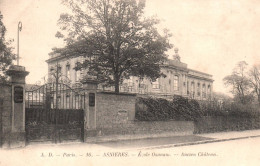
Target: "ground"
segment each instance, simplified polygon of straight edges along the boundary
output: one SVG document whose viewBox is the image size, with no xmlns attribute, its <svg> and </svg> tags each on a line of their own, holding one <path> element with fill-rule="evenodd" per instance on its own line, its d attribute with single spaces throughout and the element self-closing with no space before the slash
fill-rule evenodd
<svg viewBox="0 0 260 166">
<path fill-rule="evenodd" d="M 260 137 L 255 137 L 251 138 L 247 138 L 235 140 L 186 146 L 162 148 L 159 147 L 150 149 L 143 149 L 139 147 L 135 147 L 129 148 L 129 146 L 118 148 L 115 147 L 113 143 L 101 144 L 91 144 L 81 143 L 50 145 L 30 145 L 25 148 L 9 150 L 0 150 L 0 165 L 6 165 L 11 166 L 15 165 L 38 166 L 46 166 L 53 165 L 57 166 L 76 165 L 82 165 L 86 166 L 93 165 L 147 165 L 173 165 L 205 165 L 210 166 L 225 165 L 229 166 L 234 165 L 238 166 L 242 165 L 249 166 L 259 165 L 260 161 L 260 151 L 259 147 Z M 148 144 L 147 140 L 143 140 L 143 144 Z M 158 142 L 163 141 L 159 139 Z M 138 143 L 142 145 L 142 142 Z"/>
</svg>

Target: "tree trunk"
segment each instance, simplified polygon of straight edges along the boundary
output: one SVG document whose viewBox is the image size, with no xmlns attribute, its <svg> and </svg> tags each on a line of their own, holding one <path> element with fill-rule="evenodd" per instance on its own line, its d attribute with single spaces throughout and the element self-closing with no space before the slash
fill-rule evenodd
<svg viewBox="0 0 260 166">
<path fill-rule="evenodd" d="M 260 106 L 260 93 L 258 96 L 258 103 Z"/>
<path fill-rule="evenodd" d="M 118 94 L 119 94 L 119 81 L 120 79 L 118 75 L 116 73 L 115 75 L 115 93 Z"/>
</svg>

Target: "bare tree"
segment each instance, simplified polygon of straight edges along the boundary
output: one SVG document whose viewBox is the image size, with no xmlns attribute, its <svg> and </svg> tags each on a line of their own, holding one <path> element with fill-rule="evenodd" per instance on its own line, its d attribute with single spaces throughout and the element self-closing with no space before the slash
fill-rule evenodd
<svg viewBox="0 0 260 166">
<path fill-rule="evenodd" d="M 253 88 L 253 90 L 257 97 L 259 105 L 260 103 L 260 65 L 255 65 L 250 69 L 249 74 L 249 80 Z"/>
<path fill-rule="evenodd" d="M 246 104 L 249 100 L 253 99 L 251 97 L 251 86 L 250 81 L 247 75 L 247 66 L 248 64 L 244 61 L 240 61 L 233 70 L 232 74 L 225 77 L 223 80 L 226 86 L 231 86 L 232 90 L 230 91 L 234 94 L 235 98 L 237 97 L 240 101 L 241 103 Z"/>
</svg>

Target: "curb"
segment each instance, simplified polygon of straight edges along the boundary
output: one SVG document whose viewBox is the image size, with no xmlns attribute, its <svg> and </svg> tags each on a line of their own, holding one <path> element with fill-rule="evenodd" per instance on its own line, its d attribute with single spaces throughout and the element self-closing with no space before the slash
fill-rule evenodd
<svg viewBox="0 0 260 166">
<path fill-rule="evenodd" d="M 235 140 L 246 139 L 251 138 L 255 138 L 260 137 L 260 135 L 256 135 L 252 136 L 247 136 L 234 138 L 220 139 L 206 140 L 202 141 L 190 142 L 184 143 L 172 144 L 166 145 L 154 146 L 139 148 L 136 150 L 141 150 L 158 149 L 166 148 L 175 147 L 187 146 L 192 145 L 205 144 L 209 143 L 222 142 Z"/>
</svg>

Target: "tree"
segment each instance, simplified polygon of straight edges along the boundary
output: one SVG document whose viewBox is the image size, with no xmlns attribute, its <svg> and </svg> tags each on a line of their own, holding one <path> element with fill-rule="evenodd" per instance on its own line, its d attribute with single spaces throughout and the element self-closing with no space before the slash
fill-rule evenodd
<svg viewBox="0 0 260 166">
<path fill-rule="evenodd" d="M 251 88 L 251 85 L 248 77 L 246 74 L 247 65 L 249 65 L 244 61 L 242 61 L 237 64 L 237 66 L 233 69 L 233 73 L 230 75 L 226 76 L 223 80 L 225 85 L 233 87 L 232 88 L 231 92 L 235 95 L 235 98 L 238 98 L 241 103 L 244 104 L 245 104 L 251 101 L 252 100 L 252 96 L 250 92 Z"/>
<path fill-rule="evenodd" d="M 54 48 L 52 54 L 59 54 L 65 56 L 82 56 L 87 58 L 83 63 L 79 64 L 76 70 L 83 68 L 87 68 L 90 75 L 95 75 L 99 81 L 115 87 L 115 92 L 119 94 L 119 86 L 122 81 L 132 76 L 137 76 L 141 78 L 147 77 L 153 80 L 163 75 L 160 71 L 160 66 L 167 57 L 165 52 L 172 47 L 168 40 L 171 35 L 167 30 L 164 31 L 164 35 L 160 35 L 155 26 L 160 22 L 156 17 L 146 18 L 144 16 L 145 1 L 141 0 L 139 1 L 133 0 L 63 0 L 63 3 L 72 11 L 69 13 L 61 14 L 58 23 L 61 29 L 65 33 L 57 32 L 56 37 L 60 38 L 64 38 L 66 45 L 64 48 Z"/>
<path fill-rule="evenodd" d="M 3 17 L 3 16 L 0 11 L 0 82 L 5 82 L 7 77 L 6 77 L 5 73 L 8 67 L 12 64 L 12 60 L 16 59 L 15 58 L 15 56 L 12 52 L 13 48 L 10 45 L 12 41 L 11 40 L 7 41 L 6 42 L 5 37 L 6 29 L 2 21 Z"/>
<path fill-rule="evenodd" d="M 258 65 L 256 65 L 252 67 L 249 72 L 249 78 L 250 76 L 249 80 L 253 88 L 253 90 L 257 97 L 258 102 L 260 105 L 260 65 L 256 66 Z"/>
</svg>

